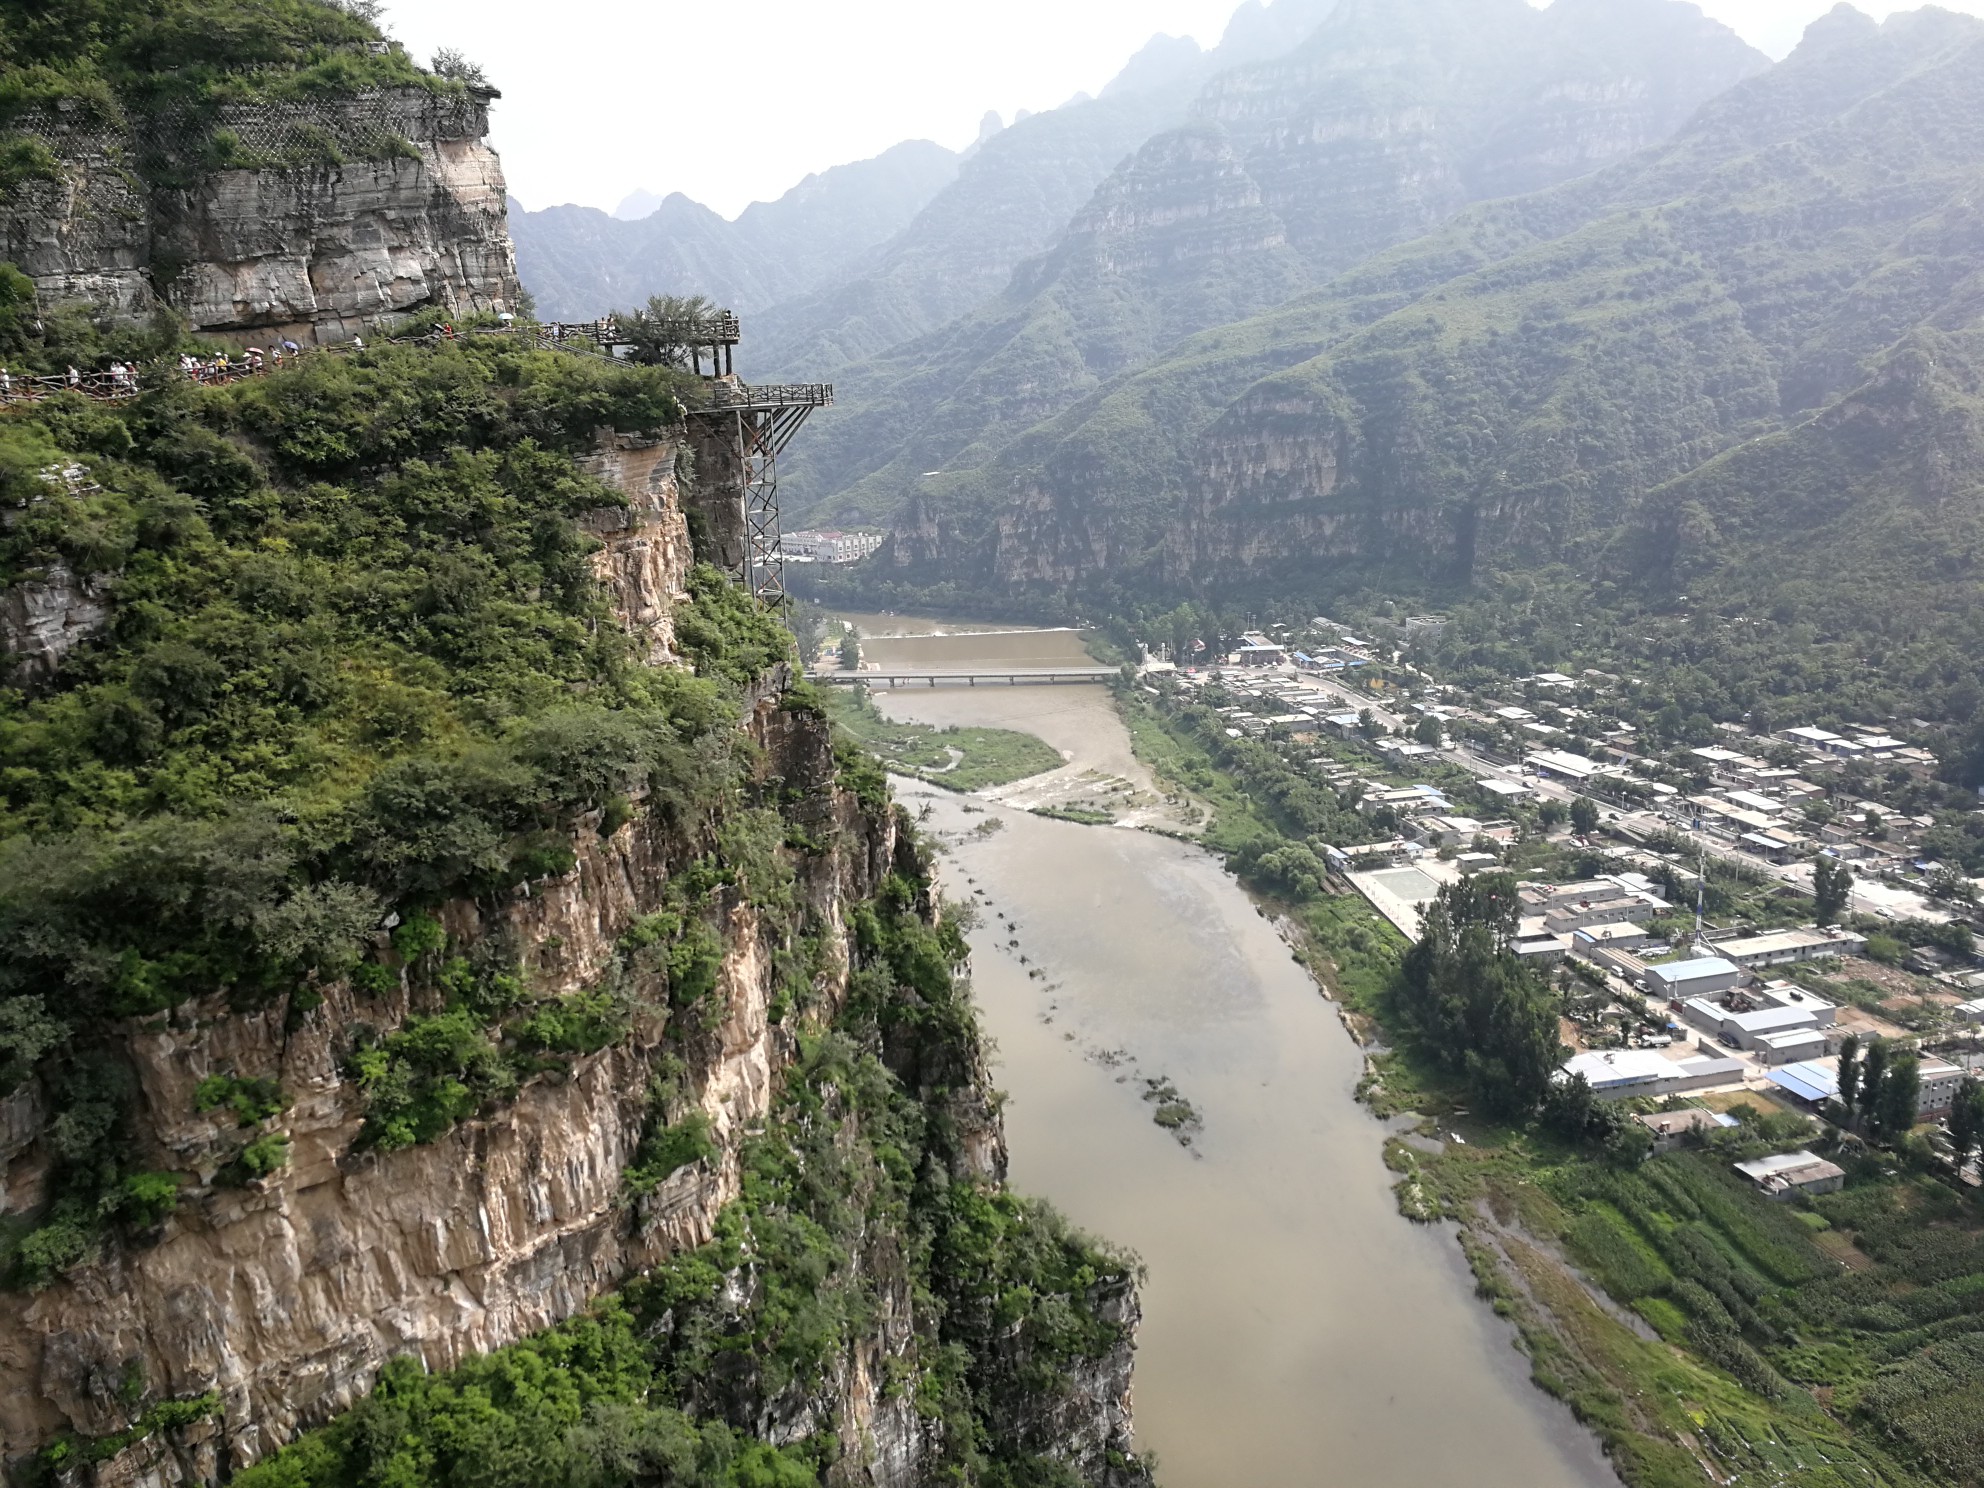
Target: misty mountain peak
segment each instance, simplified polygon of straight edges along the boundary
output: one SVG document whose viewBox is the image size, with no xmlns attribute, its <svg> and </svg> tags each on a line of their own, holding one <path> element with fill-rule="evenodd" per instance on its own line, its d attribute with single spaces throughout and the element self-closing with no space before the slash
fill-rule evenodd
<svg viewBox="0 0 1984 1488">
<path fill-rule="evenodd" d="M 661 194 L 642 188 L 633 192 L 621 201 L 612 214 L 617 220 L 633 222 L 646 219 L 660 209 L 665 199 Z"/>
<path fill-rule="evenodd" d="M 1843 0 L 1829 12 L 1810 24 L 1805 31 L 1799 50 L 1816 53 L 1847 45 L 1860 44 L 1874 40 L 1879 34 L 1879 25 L 1868 15 Z"/>
<path fill-rule="evenodd" d="M 1153 37 L 1103 90 L 1101 97 L 1109 98 L 1140 91 L 1159 89 L 1192 80 L 1205 66 L 1207 55 L 1193 38 L 1160 34 Z"/>
</svg>

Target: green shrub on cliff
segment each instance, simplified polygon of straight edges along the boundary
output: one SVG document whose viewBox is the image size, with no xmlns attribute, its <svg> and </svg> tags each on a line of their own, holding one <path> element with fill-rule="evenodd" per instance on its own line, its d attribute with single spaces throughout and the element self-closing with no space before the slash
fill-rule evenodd
<svg viewBox="0 0 1984 1488">
<path fill-rule="evenodd" d="M 234 1477 L 237 1488 L 385 1488 L 393 1484 L 474 1483 L 532 1488 L 664 1481 L 685 1488 L 806 1488 L 818 1479 L 806 1457 L 753 1443 L 720 1423 L 699 1423 L 678 1409 L 653 1399 L 649 1353 L 626 1310 L 609 1301 L 591 1314 L 497 1353 L 468 1361 L 448 1374 L 430 1375 L 411 1357 L 389 1364 L 371 1395 L 333 1425 Z"/>
<path fill-rule="evenodd" d="M 191 996 L 226 993 L 240 1006 L 292 994 L 307 1008 L 316 983 L 358 971 L 361 987 L 398 979 L 366 949 L 386 915 L 567 870 L 582 817 L 626 819 L 636 799 L 693 838 L 736 803 L 742 778 L 730 691 L 781 655 L 778 627 L 709 573 L 699 575 L 682 645 L 704 675 L 642 666 L 593 575 L 579 514 L 624 502 L 575 463 L 600 428 L 664 429 L 681 415 L 675 375 L 466 340 L 450 347 L 319 357 L 277 377 L 212 389 L 164 375 L 133 403 L 110 407 L 62 397 L 0 421 L 0 589 L 31 581 L 86 596 L 106 617 L 54 670 L 21 674 L 0 696 L 0 1074 L 9 1090 L 39 1074 L 58 1110 L 103 1110 L 94 1141 L 56 1165 L 57 1210 L 86 1227 L 128 1211 L 99 1201 L 115 1180 L 122 1097 L 78 1073 L 106 1021 L 163 1012 Z M 512 1080 L 474 1064 L 431 1069 L 388 1054 L 378 1132 L 387 1145 L 434 1130 Z M 504 1039 L 535 1058 L 595 1048 L 619 1015 L 611 1008 L 553 1004 L 521 1019 Z"/>
<path fill-rule="evenodd" d="M 962 1126 L 978 1045 L 967 993 L 954 974 L 964 950 L 958 935 L 934 930 L 916 912 L 929 885 L 898 876 L 863 908 L 854 956 L 860 994 L 831 1028 L 809 1023 L 768 1118 L 740 1151 L 742 1197 L 719 1215 L 711 1241 L 673 1256 L 579 1319 L 441 1374 L 407 1358 L 388 1364 L 371 1394 L 350 1411 L 234 1478 L 239 1488 L 390 1488 L 397 1484 L 460 1483 L 619 1488 L 660 1481 L 688 1488 L 799 1488 L 816 1483 L 850 1448 L 824 1429 L 778 1451 L 741 1434 L 774 1415 L 831 1420 L 849 1350 L 893 1317 L 880 1385 L 884 1401 L 908 1398 L 929 1426 L 930 1480 L 968 1485 L 1071 1484 L 1066 1467 L 1040 1457 L 1039 1427 L 1078 1369 L 1106 1362 L 1125 1336 L 1100 1300 L 1129 1279 L 1135 1265 L 1078 1234 L 1047 1209 L 986 1188 L 968 1169 Z M 696 1111 L 665 1121 L 682 1094 L 669 1075 L 655 1088 L 655 1122 L 630 1174 L 630 1198 L 642 1199 L 683 1166 L 718 1155 L 707 1118 Z M 663 915 L 626 936 L 622 951 L 636 956 L 673 943 L 681 925 Z"/>
<path fill-rule="evenodd" d="M 118 103 L 207 102 L 352 93 L 384 86 L 418 86 L 460 92 L 462 84 L 424 72 L 360 10 L 324 0 L 52 0 L 0 0 L 0 125 L 25 109 L 46 107 L 59 101 L 78 101 L 101 117 L 115 112 Z"/>
</svg>

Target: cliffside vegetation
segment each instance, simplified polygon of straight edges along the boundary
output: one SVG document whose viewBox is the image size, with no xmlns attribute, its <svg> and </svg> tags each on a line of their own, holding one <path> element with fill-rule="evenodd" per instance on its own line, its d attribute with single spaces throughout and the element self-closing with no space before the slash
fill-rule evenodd
<svg viewBox="0 0 1984 1488">
<path fill-rule="evenodd" d="M 850 1357 L 880 1341 L 885 1400 L 912 1400 L 929 1476 L 993 1488 L 1058 1488 L 1083 1481 L 1071 1464 L 1035 1454 L 1063 1445 L 1029 1436 L 1024 1416 L 1127 1341 L 1105 1300 L 1128 1280 L 1133 1264 L 1068 1231 L 1051 1212 L 970 1182 L 952 1102 L 975 1099 L 976 1035 L 968 998 L 955 975 L 966 949 L 954 928 L 931 928 L 916 910 L 928 886 L 896 877 L 856 917 L 859 965 L 848 1010 L 829 1027 L 809 1022 L 769 1128 L 744 1147 L 744 1197 L 720 1216 L 716 1238 L 600 1301 L 588 1316 L 441 1376 L 396 1363 L 360 1406 L 234 1479 L 243 1488 L 381 1488 L 400 1483 L 490 1483 L 544 1488 L 664 1482 L 722 1488 L 805 1488 L 836 1469 L 857 1470 L 866 1444 L 807 1427 Z M 711 1155 L 678 1150 L 679 1167 Z M 753 1439 L 771 1429 L 783 1448 Z"/>
<path fill-rule="evenodd" d="M 108 145 L 132 179 L 151 187 L 183 187 L 225 168 L 336 166 L 350 158 L 387 159 L 416 153 L 410 142 L 387 124 L 334 131 L 319 111 L 323 105 L 384 91 L 409 90 L 440 100 L 465 100 L 485 83 L 472 64 L 446 52 L 431 71 L 419 66 L 375 25 L 378 7 L 366 0 L 273 0 L 249 7 L 232 0 L 143 0 L 127 5 L 105 0 L 7 0 L 0 4 L 0 204 L 25 183 L 65 181 L 73 166 L 64 156 Z M 223 109 L 261 109 L 254 143 L 243 138 L 244 118 L 222 127 Z"/>
<path fill-rule="evenodd" d="M 627 501 L 580 466 L 604 429 L 668 436 L 684 419 L 680 374 L 471 339 L 316 356 L 270 377 L 209 387 L 159 364 L 129 403 L 60 395 L 0 419 L 0 594 L 51 596 L 64 623 L 41 650 L 13 649 L 0 707 L 0 1097 L 39 1122 L 43 1200 L 0 1226 L 5 1286 L 47 1289 L 154 1246 L 186 1196 L 283 1182 L 293 1095 L 277 1080 L 223 1068 L 199 1081 L 191 1102 L 232 1136 L 211 1179 L 166 1166 L 121 1040 L 171 1026 L 197 1000 L 204 1019 L 307 1018 L 346 985 L 380 1023 L 346 1028 L 333 1047 L 364 1118 L 346 1161 L 384 1163 L 665 1022 L 645 1134 L 625 1171 L 622 1223 L 728 1163 L 744 1175 L 714 1237 L 554 1330 L 443 1374 L 394 1363 L 358 1407 L 238 1478 L 259 1485 L 674 1482 L 773 1488 L 858 1472 L 877 1443 L 833 1434 L 862 1370 L 910 1426 L 891 1450 L 946 1480 L 997 1487 L 1139 1480 L 1110 1414 L 1128 1387 L 1135 1267 L 1000 1188 L 998 1137 L 953 926 L 938 923 L 917 850 L 904 842 L 874 896 L 828 926 L 802 902 L 800 878 L 836 850 L 835 790 L 847 790 L 882 830 L 894 811 L 876 763 L 844 739 L 823 782 L 770 774 L 739 722 L 794 654 L 778 621 L 717 569 L 696 567 L 672 621 L 686 667 L 645 665 L 596 574 L 581 517 Z M 450 930 L 467 902 L 489 912 L 572 870 L 581 850 L 636 820 L 667 849 L 666 889 L 581 991 L 548 994 L 529 970 L 540 948 Z M 688 1097 L 689 1067 L 732 1013 L 720 993 L 734 920 L 746 908 L 772 964 L 767 1062 L 786 1074 L 770 1120 L 735 1146 Z M 139 1377 L 124 1432 L 57 1437 L 30 1467 L 53 1477 L 209 1428 L 219 1395 L 153 1400 Z M 853 966 L 845 1007 L 822 1002 L 828 940 L 845 928 Z M 816 699 L 795 690 L 778 716 L 825 739 Z"/>
<path fill-rule="evenodd" d="M 582 820 L 617 825 L 639 800 L 699 832 L 741 781 L 727 691 L 786 653 L 777 627 L 737 604 L 720 577 L 699 582 L 684 639 L 707 664 L 701 677 L 640 667 L 591 573 L 577 514 L 625 501 L 573 463 L 599 426 L 662 429 L 681 416 L 671 376 L 469 343 L 331 357 L 258 382 L 206 388 L 167 373 L 130 405 L 58 397 L 0 425 L 0 591 L 24 581 L 91 586 L 107 614 L 50 677 L 23 675 L 0 698 L 0 1062 L 8 1090 L 38 1080 L 56 1113 L 57 1199 L 41 1227 L 8 1243 L 18 1280 L 41 1280 L 94 1254 L 100 1225 L 155 1225 L 172 1192 L 129 1166 L 118 1137 L 129 1092 L 96 1048 L 105 1027 L 220 991 L 247 1007 L 346 976 L 397 984 L 401 973 L 463 979 L 459 998 L 479 1007 L 402 1032 L 375 1080 L 403 1087 L 393 1060 L 426 1059 L 469 1108 L 499 1084 L 481 1029 L 525 1000 L 497 968 L 449 972 L 427 910 L 453 895 L 495 892 L 567 867 Z M 390 953 L 373 949 L 374 931 L 390 913 L 402 918 Z"/>
<path fill-rule="evenodd" d="M 250 7 L 228 0 L 5 0 L 0 10 L 0 127 L 23 111 L 67 102 L 107 122 L 118 121 L 125 106 L 197 105 L 346 95 L 366 88 L 408 86 L 460 92 L 464 84 L 422 70 L 374 24 L 375 8 L 326 0 L 270 0 Z"/>
</svg>

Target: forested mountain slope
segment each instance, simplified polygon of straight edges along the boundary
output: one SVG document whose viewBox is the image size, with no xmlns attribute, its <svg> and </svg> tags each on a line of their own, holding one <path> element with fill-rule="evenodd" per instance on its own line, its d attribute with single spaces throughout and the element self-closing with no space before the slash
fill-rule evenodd
<svg viewBox="0 0 1984 1488">
<path fill-rule="evenodd" d="M 1874 23 L 1842 7 L 1783 65 L 1711 102 L 1674 141 L 1597 175 L 1541 194 L 1473 208 L 1440 232 L 1383 255 L 1269 316 L 1205 335 L 1016 444 L 996 467 L 928 492 L 903 525 L 894 558 L 907 571 L 971 582 L 1066 585 L 1127 568 L 1153 579 L 1218 587 L 1307 584 L 1350 565 L 1435 583 L 1464 582 L 1488 563 L 1597 562 L 1624 530 L 1662 529 L 1649 495 L 1747 441 L 1785 430 L 1859 388 L 1912 330 L 1958 331 L 1979 259 L 1970 206 L 1984 152 L 1984 25 L 1936 10 Z M 1935 381 L 1938 399 L 1960 398 L 1957 373 Z"/>
<path fill-rule="evenodd" d="M 982 465 L 1011 439 L 1111 379 L 1145 364 L 1186 335 L 1263 312 L 1380 250 L 1434 228 L 1468 203 L 1571 179 L 1668 137 L 1699 105 L 1767 64 L 1730 31 L 1676 0 L 1565 0 L 1542 12 L 1521 0 L 1359 0 L 1339 6 L 1311 37 L 1285 57 L 1220 72 L 1194 102 L 1192 123 L 1154 138 L 1108 177 L 1045 256 L 1021 267 L 1000 297 L 939 332 L 839 374 L 840 406 L 792 472 L 800 500 L 845 494 L 834 510 L 870 516 L 891 511 L 926 471 Z"/>
<path fill-rule="evenodd" d="M 517 246 L 519 273 L 545 319 L 586 320 L 641 304 L 655 294 L 702 294 L 744 315 L 804 295 L 856 272 L 868 255 L 909 224 L 958 174 L 958 155 L 927 140 L 898 145 L 878 157 L 812 175 L 774 202 L 753 203 L 733 223 L 679 193 L 668 196 L 648 215 L 630 222 L 592 208 L 565 205 L 528 213 L 511 204 L 510 227 Z"/>
</svg>

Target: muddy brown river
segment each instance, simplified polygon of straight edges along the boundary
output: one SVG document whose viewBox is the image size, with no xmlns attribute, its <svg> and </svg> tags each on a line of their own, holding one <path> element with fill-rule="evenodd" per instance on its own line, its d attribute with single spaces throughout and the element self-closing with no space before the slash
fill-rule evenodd
<svg viewBox="0 0 1984 1488">
<path fill-rule="evenodd" d="M 1353 1098 L 1363 1059 L 1315 984 L 1238 887 L 1202 849 L 1142 831 L 1053 822 L 995 797 L 959 796 L 900 779 L 897 790 L 950 845 L 942 870 L 948 895 L 978 903 L 973 983 L 1007 1105 L 1014 1184 L 1051 1200 L 1082 1226 L 1134 1249 L 1149 1267 L 1135 1401 L 1140 1446 L 1157 1454 L 1164 1488 L 1282 1484 L 1348 1488 L 1617 1488 L 1602 1453 L 1562 1407 L 1532 1387 L 1510 1328 L 1480 1301 L 1450 1230 L 1416 1227 L 1399 1216 L 1381 1157 L 1382 1129 Z M 929 723 L 998 725 L 1033 731 L 1064 752 L 1070 768 L 1148 785 L 1103 688 L 878 693 L 890 715 Z M 1068 633 L 864 642 L 864 655 L 896 665 L 1072 661 Z M 1144 1082 L 1168 1079 L 1203 1121 L 1188 1148 L 1153 1122 Z M 861 617 L 864 638 L 935 626 L 887 617 Z"/>
</svg>

